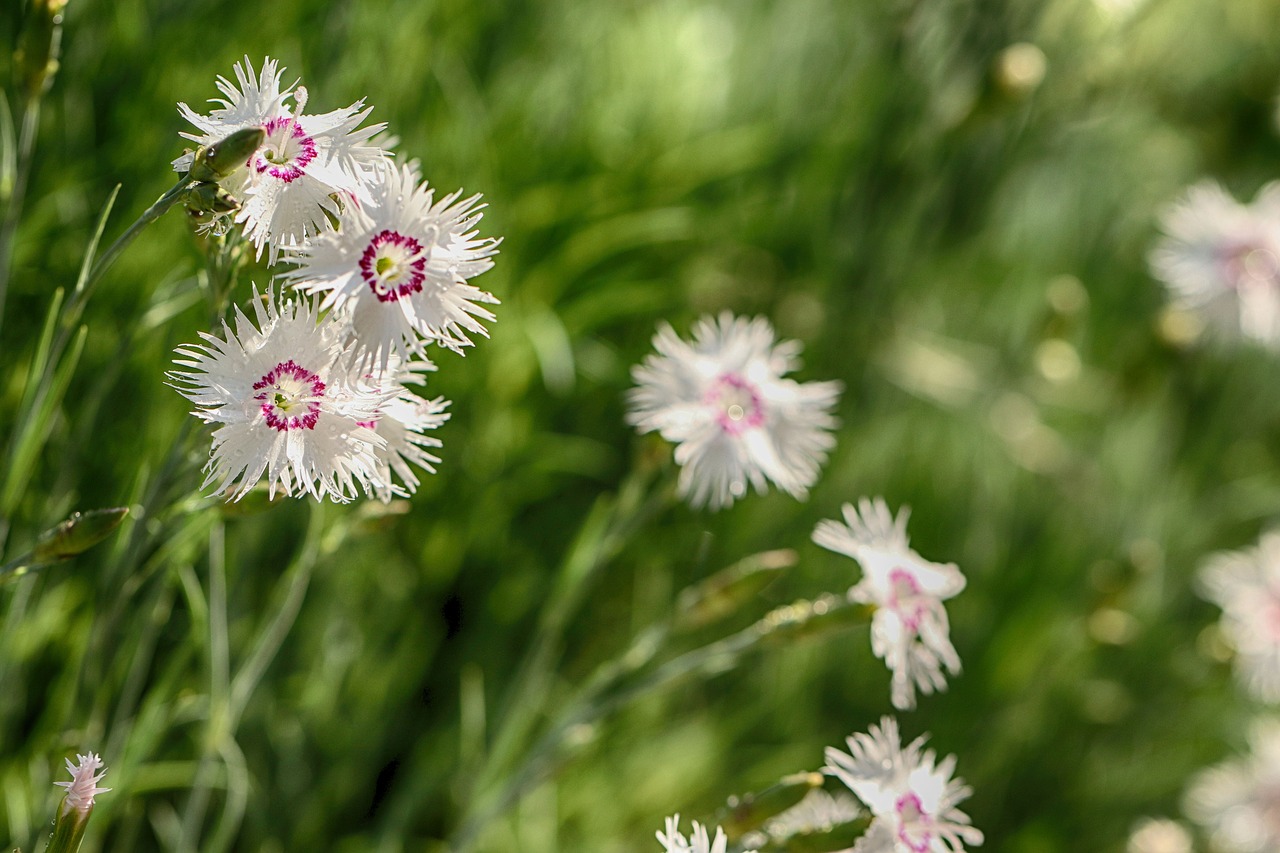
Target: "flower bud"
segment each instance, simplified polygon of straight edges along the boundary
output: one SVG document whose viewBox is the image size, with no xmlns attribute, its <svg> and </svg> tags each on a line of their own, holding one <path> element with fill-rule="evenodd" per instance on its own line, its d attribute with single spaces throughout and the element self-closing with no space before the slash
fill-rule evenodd
<svg viewBox="0 0 1280 853">
<path fill-rule="evenodd" d="M 251 127 L 239 130 L 211 145 L 199 147 L 195 154 L 189 175 L 194 181 L 209 182 L 216 182 L 230 175 L 237 169 L 244 166 L 265 140 L 265 130 L 260 127 Z"/>
<path fill-rule="evenodd" d="M 66 794 L 55 818 L 54 829 L 46 853 L 76 853 L 80 846 L 97 795 L 112 790 L 98 786 L 106 771 L 99 756 L 91 752 L 86 755 L 77 755 L 77 762 L 73 764 L 70 759 L 66 759 L 66 766 L 72 777 L 71 781 L 53 783 L 66 789 Z"/>
<path fill-rule="evenodd" d="M 804 772 L 786 776 L 776 784 L 759 793 L 730 798 L 726 807 L 716 816 L 731 838 L 736 838 L 763 825 L 768 820 L 795 806 L 811 791 L 823 784 L 823 774 L 812 772 Z"/>
<path fill-rule="evenodd" d="M 237 210 L 241 203 L 226 190 L 216 183 L 202 181 L 194 184 L 189 188 L 185 197 L 186 209 L 193 214 L 210 214 L 218 216 Z"/>
<path fill-rule="evenodd" d="M 58 68 L 63 13 L 67 0 L 33 0 L 23 23 L 13 55 L 13 64 L 22 92 L 29 101 L 39 98 L 50 86 Z"/>
<path fill-rule="evenodd" d="M 67 520 L 48 530 L 39 537 L 31 554 L 29 565 L 40 565 L 60 561 L 81 553 L 106 538 L 123 520 L 128 513 L 128 508 L 118 507 L 73 513 Z"/>
<path fill-rule="evenodd" d="M 682 591 L 677 602 L 676 630 L 685 631 L 704 627 L 732 613 L 762 590 L 783 571 L 794 566 L 797 560 L 796 552 L 784 548 L 750 556 Z"/>
</svg>

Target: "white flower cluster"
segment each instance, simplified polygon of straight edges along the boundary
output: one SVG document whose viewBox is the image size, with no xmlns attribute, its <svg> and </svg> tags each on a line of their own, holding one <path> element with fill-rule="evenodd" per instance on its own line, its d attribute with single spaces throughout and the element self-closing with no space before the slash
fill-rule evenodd
<svg viewBox="0 0 1280 853">
<path fill-rule="evenodd" d="M 221 336 L 202 333 L 203 343 L 181 346 L 169 382 L 196 405 L 195 416 L 217 426 L 204 485 L 235 500 L 247 494 L 266 473 L 269 492 L 346 501 L 362 493 L 384 501 L 413 493 L 420 482 L 414 467 L 433 472 L 439 440 L 424 434 L 448 420 L 447 400 L 421 398 L 406 386 L 423 384 L 422 374 L 435 369 L 426 352 L 432 343 L 458 352 L 488 332 L 482 323 L 496 319 L 484 306 L 498 301 L 468 281 L 491 268 L 500 240 L 479 237 L 480 197 L 454 192 L 439 199 L 413 166 L 398 163 L 374 141 L 385 125 L 362 125 L 371 110 L 361 102 L 328 113 L 306 113 L 307 90 L 296 83 L 282 87 L 283 69 L 268 57 L 256 74 L 248 58 L 234 67 L 235 81 L 219 77 L 217 107 L 205 116 L 180 103 L 179 111 L 199 132 L 183 135 L 205 147 L 245 129 L 260 128 L 266 136 L 257 151 L 218 182 L 240 205 L 231 216 L 260 255 L 291 265 L 281 277 L 295 293 L 253 292 L 252 320 L 237 307 L 234 328 L 224 322 Z M 173 162 L 178 171 L 191 170 L 195 157 L 191 152 Z"/>
<path fill-rule="evenodd" d="M 805 498 L 834 444 L 835 408 L 842 387 L 837 382 L 798 383 L 783 376 L 799 367 L 798 343 L 777 343 L 767 320 L 739 318 L 727 313 L 699 320 L 688 343 L 663 323 L 653 341 L 656 352 L 631 370 L 636 385 L 629 394 L 628 421 L 642 433 L 655 431 L 676 445 L 675 460 L 680 467 L 678 490 L 695 507 L 725 508 L 746 494 L 748 485 L 763 493 L 770 482 L 797 498 Z M 844 522 L 822 520 L 812 534 L 815 543 L 858 560 L 863 578 L 847 592 L 849 600 L 872 607 L 871 648 L 892 670 L 892 703 L 899 709 L 915 708 L 917 690 L 927 694 L 946 688 L 944 670 L 958 675 L 962 664 L 949 636 L 949 623 L 943 602 L 965 589 L 965 578 L 955 565 L 927 561 L 908 546 L 906 509 L 894 517 L 883 499 L 865 499 L 843 507 Z M 870 824 L 853 849 L 857 853 L 963 853 L 964 844 L 981 845 L 984 837 L 955 806 L 972 792 L 953 776 L 954 757 L 938 763 L 920 738 L 902 749 L 895 720 L 885 717 L 879 726 L 849 739 L 850 755 L 829 748 L 827 773 L 841 778 L 871 812 Z M 857 806 L 820 793 L 792 813 L 783 814 L 744 840 L 781 841 L 798 832 L 825 831 L 857 818 Z M 723 853 L 728 841 L 720 827 L 713 837 L 696 821 L 690 840 L 678 833 L 678 815 L 657 836 L 668 853 Z"/>
<path fill-rule="evenodd" d="M 828 746 L 824 772 L 841 780 L 870 813 L 869 824 L 852 849 L 853 853 L 964 853 L 966 845 L 982 845 L 985 836 L 957 806 L 973 793 L 961 779 L 953 777 L 956 761 L 952 755 L 939 762 L 933 751 L 924 748 L 925 737 L 919 737 L 903 748 L 896 719 L 884 716 L 879 725 L 847 738 L 848 753 Z M 767 822 L 761 841 L 774 843 L 778 849 L 790 849 L 789 842 L 797 834 L 824 832 L 862 817 L 863 811 L 846 796 L 840 799 L 816 789 L 796 806 Z M 695 821 L 689 840 L 678 832 L 679 815 L 666 818 L 666 831 L 656 834 L 666 853 L 725 853 L 729 839 L 718 826 L 713 840 L 704 826 Z"/>
</svg>

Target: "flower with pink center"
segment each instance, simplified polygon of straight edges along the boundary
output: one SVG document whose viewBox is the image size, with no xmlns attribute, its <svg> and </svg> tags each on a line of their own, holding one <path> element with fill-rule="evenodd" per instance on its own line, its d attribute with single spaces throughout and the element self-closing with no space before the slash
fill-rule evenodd
<svg viewBox="0 0 1280 853">
<path fill-rule="evenodd" d="M 1207 830 L 1214 850 L 1223 853 L 1272 853 L 1280 848 L 1280 719 L 1261 718 L 1254 721 L 1249 734 L 1251 753 L 1240 759 L 1228 761 L 1200 772 L 1193 780 L 1185 796 L 1184 807 L 1188 816 Z"/>
<path fill-rule="evenodd" d="M 375 452 L 379 467 L 370 481 L 371 493 L 386 504 L 394 497 L 403 497 L 413 494 L 420 483 L 414 466 L 433 474 L 441 460 L 431 450 L 443 446 L 440 440 L 424 433 L 439 427 L 451 417 L 446 410 L 450 403 L 442 397 L 427 400 L 405 388 L 410 384 L 421 385 L 425 383 L 424 373 L 436 370 L 435 365 L 427 361 L 417 361 L 403 365 L 393 362 L 387 370 L 365 376 L 364 381 L 382 396 L 393 395 L 380 406 L 375 418 L 361 424 L 376 433 L 386 444 Z"/>
<path fill-rule="evenodd" d="M 1199 572 L 1198 583 L 1202 595 L 1222 608 L 1221 628 L 1226 640 L 1237 650 L 1236 670 L 1239 680 L 1251 695 L 1267 703 L 1280 703 L 1280 530 L 1264 533 L 1257 546 L 1239 551 L 1217 553 L 1209 558 Z"/>
<path fill-rule="evenodd" d="M 94 805 L 94 799 L 98 794 L 109 792 L 110 788 L 98 787 L 106 772 L 101 758 L 93 752 L 85 755 L 77 754 L 75 763 L 66 758 L 66 768 L 72 777 L 71 781 L 58 781 L 53 784 L 67 789 L 60 814 L 64 816 L 74 812 L 85 818 Z"/>
<path fill-rule="evenodd" d="M 871 637 L 873 653 L 885 661 L 892 674 L 891 702 L 899 709 L 915 708 L 917 689 L 926 694 L 945 689 L 944 666 L 953 676 L 961 670 L 960 660 L 949 638 L 949 622 L 943 603 L 963 590 L 966 580 L 956 565 L 929 562 L 910 548 L 906 528 L 910 510 L 903 508 L 895 519 L 882 498 L 860 500 L 856 509 L 851 503 L 843 506 L 844 523 L 825 519 L 816 526 L 812 536 L 814 543 L 856 559 L 864 571 L 862 580 L 848 591 L 849 600 L 873 606 Z"/>
<path fill-rule="evenodd" d="M 358 359 L 384 366 L 393 358 L 404 361 L 421 355 L 426 345 L 434 342 L 458 352 L 473 343 L 470 335 L 488 336 L 484 323 L 496 319 L 483 305 L 498 303 L 492 295 L 468 283 L 470 279 L 492 268 L 500 240 L 477 237 L 482 207 L 478 194 L 461 200 L 461 190 L 435 200 L 434 193 L 410 166 L 396 167 L 388 163 L 378 168 L 359 205 L 346 206 L 339 217 L 339 229 L 319 236 L 289 259 L 298 266 L 285 276 L 304 292 L 323 295 L 322 309 L 333 308 L 351 325 Z"/>
<path fill-rule="evenodd" d="M 1150 254 L 1149 263 L 1154 276 L 1164 282 L 1175 305 L 1201 316 L 1210 327 L 1228 336 L 1242 336 L 1275 348 L 1280 347 L 1280 182 L 1264 186 L 1252 204 L 1242 206 L 1214 181 L 1204 181 L 1189 188 L 1183 197 L 1164 211 L 1160 219 L 1164 236 Z"/>
<path fill-rule="evenodd" d="M 951 755 L 938 764 L 932 750 L 924 750 L 925 737 L 918 738 L 903 749 L 896 720 L 885 716 L 878 727 L 872 724 L 867 734 L 860 733 L 847 738 L 848 754 L 833 747 L 827 747 L 825 772 L 838 778 L 868 807 L 874 817 L 867 831 L 854 849 L 859 853 L 964 853 L 965 845 L 982 845 L 983 833 L 971 825 L 969 817 L 956 807 L 973 793 L 959 778 L 952 778 L 956 759 Z"/>
<path fill-rule="evenodd" d="M 196 405 L 195 416 L 221 426 L 213 432 L 213 444 L 203 486 L 238 501 L 266 474 L 271 496 L 279 488 L 286 494 L 347 501 L 360 490 L 372 490 L 382 464 L 377 455 L 387 447 L 387 440 L 363 424 L 373 421 L 398 392 L 369 387 L 356 365 L 343 352 L 344 327 L 329 318 L 319 321 L 309 300 L 277 300 L 272 290 L 262 299 L 255 288 L 252 302 L 257 325 L 236 308 L 234 333 L 224 321 L 222 338 L 202 332 L 203 343 L 178 347 L 175 363 L 181 368 L 168 373 L 170 384 Z"/>
<path fill-rule="evenodd" d="M 297 249 L 317 234 L 329 230 L 329 219 L 346 207 L 338 199 L 361 197 L 375 167 L 387 157 L 386 152 L 369 141 L 386 127 L 382 123 L 360 127 L 371 111 L 360 100 L 346 108 L 320 114 L 304 114 L 307 91 L 296 83 L 282 88 L 283 69 L 268 57 L 256 75 L 248 57 L 234 66 L 235 82 L 219 76 L 216 84 L 223 97 L 210 101 L 218 106 L 205 117 L 180 102 L 179 113 L 199 131 L 181 135 L 201 145 L 208 145 L 244 128 L 262 127 L 267 137 L 256 153 L 240 168 L 220 182 L 242 205 L 234 216 L 260 254 L 267 247 L 271 264 L 276 262 L 282 250 Z M 174 161 L 175 170 L 186 171 L 193 164 L 191 152 Z"/>
<path fill-rule="evenodd" d="M 745 495 L 749 485 L 764 493 L 769 482 L 803 500 L 835 442 L 830 432 L 837 424 L 833 411 L 842 388 L 838 382 L 799 383 L 782 377 L 799 367 L 799 344 L 792 341 L 775 343 L 773 329 L 765 318 L 746 319 L 724 312 L 717 318 L 704 317 L 694 326 L 692 343 L 680 339 L 668 324 L 661 324 L 653 342 L 656 351 L 631 370 L 637 386 L 629 392 L 627 421 L 642 433 L 655 431 L 676 445 L 675 458 L 680 470 L 679 493 L 697 507 L 724 508 Z"/>
</svg>

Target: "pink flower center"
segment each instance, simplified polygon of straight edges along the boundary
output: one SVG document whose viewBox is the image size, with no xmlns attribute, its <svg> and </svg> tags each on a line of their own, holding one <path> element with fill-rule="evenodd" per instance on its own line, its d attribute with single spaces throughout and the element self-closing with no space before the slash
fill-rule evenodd
<svg viewBox="0 0 1280 853">
<path fill-rule="evenodd" d="M 359 263 L 362 277 L 380 302 L 391 302 L 422 290 L 429 253 L 417 239 L 391 230 L 383 230 L 372 239 L 363 251 Z"/>
<path fill-rule="evenodd" d="M 927 610 L 927 598 L 921 594 L 921 587 L 916 577 L 905 568 L 895 567 L 889 574 L 889 590 L 887 606 L 898 615 L 905 627 L 917 634 Z"/>
<path fill-rule="evenodd" d="M 705 394 L 704 403 L 713 409 L 717 421 L 724 432 L 735 436 L 748 429 L 761 426 L 766 418 L 758 388 L 737 373 L 727 373 L 720 376 Z"/>
<path fill-rule="evenodd" d="M 279 431 L 303 428 L 314 429 L 320 414 L 320 401 L 324 395 L 326 387 L 317 374 L 297 365 L 292 359 L 279 363 L 252 386 L 260 392 L 253 398 L 260 402 L 262 412 L 269 426 Z"/>
<path fill-rule="evenodd" d="M 260 174 L 264 173 L 288 183 L 304 175 L 306 166 L 318 155 L 315 141 L 303 131 L 297 119 L 287 116 L 271 119 L 263 126 L 266 133 L 264 143 L 250 160 L 249 165 Z"/>
<path fill-rule="evenodd" d="M 907 792 L 896 801 L 895 808 L 899 819 L 898 838 L 906 847 L 915 853 L 924 853 L 928 850 L 934 834 L 934 818 L 923 810 L 919 797 L 913 792 Z"/>
<path fill-rule="evenodd" d="M 1221 261 L 1223 272 L 1230 286 L 1238 289 L 1255 285 L 1275 285 L 1280 282 L 1280 259 L 1266 246 L 1258 242 L 1244 241 L 1228 245 L 1222 252 Z"/>
</svg>

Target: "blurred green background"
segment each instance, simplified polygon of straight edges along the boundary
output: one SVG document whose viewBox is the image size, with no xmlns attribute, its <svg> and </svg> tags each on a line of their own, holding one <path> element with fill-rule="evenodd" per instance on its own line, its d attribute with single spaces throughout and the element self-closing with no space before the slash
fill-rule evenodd
<svg viewBox="0 0 1280 853">
<path fill-rule="evenodd" d="M 702 312 L 762 314 L 806 348 L 801 378 L 843 381 L 838 448 L 807 503 L 770 493 L 713 515 L 666 501 L 584 586 L 527 712 L 535 728 L 693 581 L 758 550 L 796 548 L 799 564 L 702 640 L 748 624 L 773 606 L 853 584 L 857 566 L 808 542 L 814 524 L 865 494 L 912 506 L 912 543 L 926 558 L 959 563 L 970 585 L 948 608 L 965 672 L 900 720 L 907 737 L 927 732 L 976 791 L 964 807 L 996 853 L 1118 852 L 1137 817 L 1173 815 L 1188 775 L 1242 747 L 1251 708 L 1237 696 L 1210 606 L 1195 597 L 1190 578 L 1207 552 L 1251 545 L 1280 509 L 1280 392 L 1272 354 L 1187 337 L 1145 269 L 1158 209 L 1206 174 L 1245 198 L 1280 173 L 1275 111 L 1280 79 L 1280 7 L 1270 0 L 990 0 L 785 0 L 274 2 L 70 0 L 61 70 L 46 100 L 0 343 L 0 438 L 9 443 L 40 325 L 56 287 L 70 285 L 110 188 L 122 184 L 108 240 L 172 183 L 182 100 L 199 111 L 237 59 L 275 57 L 308 86 L 315 113 L 367 98 L 436 188 L 483 192 L 489 204 L 480 232 L 505 238 L 496 268 L 475 282 L 502 299 L 492 336 L 462 358 L 442 352 L 428 391 L 454 400 L 440 467 L 398 517 L 299 502 L 225 510 L 211 498 L 162 513 L 144 500 L 187 418 L 188 404 L 162 381 L 173 348 L 208 326 L 194 295 L 204 256 L 177 212 L 149 229 L 111 271 L 86 312 L 87 347 L 10 524 L 8 555 L 75 509 L 129 504 L 131 521 L 99 550 L 0 589 L 0 840 L 39 850 L 66 755 L 96 749 L 110 769 L 84 850 L 442 850 L 481 786 L 517 673 L 578 533 L 634 469 L 652 470 L 659 494 L 674 481 L 669 449 L 624 427 L 624 392 L 660 318 L 684 333 Z M 727 797 L 821 765 L 823 749 L 889 712 L 888 674 L 859 627 L 748 658 L 735 670 L 646 699 L 581 732 L 571 760 L 479 836 L 477 850 L 651 852 L 665 814 L 710 818 Z M 256 659 L 264 665 L 229 733 L 217 712 L 226 681 Z M 170 480 L 170 499 L 196 487 L 208 430 L 201 428 Z M 290 564 L 313 523 L 330 530 L 303 591 Z M 225 642 L 209 605 L 210 545 L 227 563 Z M 300 606 L 275 655 L 253 653 L 271 622 Z M 8 0 L 0 25 L 12 46 L 26 3 Z"/>
</svg>

